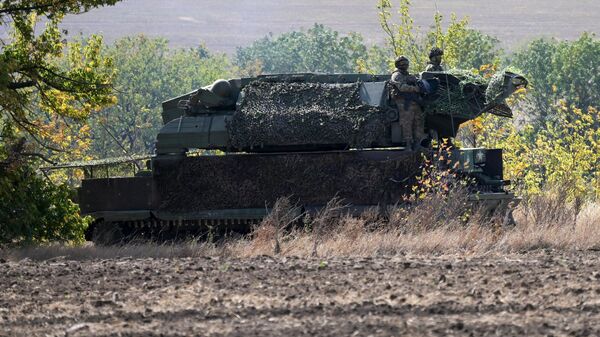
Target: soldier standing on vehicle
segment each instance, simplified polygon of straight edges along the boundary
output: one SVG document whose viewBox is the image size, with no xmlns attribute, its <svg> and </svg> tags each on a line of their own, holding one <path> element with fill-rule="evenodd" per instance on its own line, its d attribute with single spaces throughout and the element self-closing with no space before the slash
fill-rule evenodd
<svg viewBox="0 0 600 337">
<path fill-rule="evenodd" d="M 406 146 L 416 150 L 420 147 L 421 141 L 424 137 L 424 117 L 423 112 L 418 102 L 420 98 L 421 89 L 417 84 L 417 78 L 408 72 L 409 64 L 409 60 L 404 56 L 399 56 L 395 61 L 396 68 L 391 77 L 392 91 L 392 96 L 398 108 L 402 135 L 402 138 Z"/>
<path fill-rule="evenodd" d="M 443 72 L 444 70 L 443 66 L 441 64 L 444 53 L 442 49 L 435 47 L 433 48 L 432 48 L 429 54 L 429 60 L 430 60 L 427 66 L 426 67 L 425 71 L 430 72 Z"/>
</svg>

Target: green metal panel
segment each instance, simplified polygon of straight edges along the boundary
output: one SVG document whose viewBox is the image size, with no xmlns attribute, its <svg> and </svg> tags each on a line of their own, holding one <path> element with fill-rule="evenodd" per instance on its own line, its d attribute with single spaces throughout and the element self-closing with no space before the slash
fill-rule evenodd
<svg viewBox="0 0 600 337">
<path fill-rule="evenodd" d="M 220 114 L 222 115 L 216 115 L 192 116 L 180 117 L 168 123 L 161 129 L 157 137 L 156 152 L 158 154 L 183 153 L 190 149 L 225 149 L 228 145 L 228 135 L 226 126 L 227 120 L 231 116 Z"/>
</svg>

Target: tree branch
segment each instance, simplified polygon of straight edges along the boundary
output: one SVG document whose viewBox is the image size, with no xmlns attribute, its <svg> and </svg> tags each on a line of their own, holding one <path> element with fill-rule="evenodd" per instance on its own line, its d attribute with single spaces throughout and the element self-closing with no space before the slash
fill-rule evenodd
<svg viewBox="0 0 600 337">
<path fill-rule="evenodd" d="M 52 165 L 56 165 L 58 163 L 51 160 L 45 156 L 39 153 L 38 153 L 22 152 L 24 153 L 20 153 L 20 155 L 30 157 L 36 157 L 42 159 L 43 161 Z"/>
<path fill-rule="evenodd" d="M 67 150 L 60 149 L 49 145 L 44 142 L 35 135 L 35 131 L 31 129 L 36 127 L 38 127 L 37 126 L 26 120 L 22 120 L 20 119 L 11 112 L 9 112 L 13 121 L 29 134 L 33 140 L 41 146 L 49 150 L 57 152 L 64 152 Z"/>
<path fill-rule="evenodd" d="M 7 88 L 10 89 L 14 90 L 26 88 L 30 87 L 35 86 L 36 82 L 31 80 L 30 81 L 20 82 L 14 82 L 8 83 Z"/>
<path fill-rule="evenodd" d="M 41 66 L 35 66 L 37 68 L 49 73 L 49 74 L 65 81 L 70 82 L 81 85 L 90 86 L 96 86 L 100 88 L 107 87 L 111 86 L 106 84 L 95 82 L 80 81 L 68 77 L 58 73 L 51 69 L 47 67 Z M 69 91 L 63 87 L 55 82 L 52 82 L 49 78 L 42 76 L 42 80 L 48 85 L 56 89 L 63 91 Z"/>
<path fill-rule="evenodd" d="M 0 14 L 12 14 L 18 12 L 27 12 L 37 10 L 44 10 L 56 5 L 58 3 L 49 3 L 51 4 L 39 5 L 24 6 L 10 7 L 0 9 Z"/>
</svg>

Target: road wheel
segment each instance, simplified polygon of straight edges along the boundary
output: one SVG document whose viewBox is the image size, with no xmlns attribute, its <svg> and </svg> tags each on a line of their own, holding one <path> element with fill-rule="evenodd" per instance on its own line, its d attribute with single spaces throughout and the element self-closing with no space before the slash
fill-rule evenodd
<svg viewBox="0 0 600 337">
<path fill-rule="evenodd" d="M 124 237 L 122 229 L 119 223 L 102 221 L 97 223 L 93 231 L 92 237 L 92 241 L 97 245 L 114 245 L 118 244 L 122 242 Z"/>
</svg>

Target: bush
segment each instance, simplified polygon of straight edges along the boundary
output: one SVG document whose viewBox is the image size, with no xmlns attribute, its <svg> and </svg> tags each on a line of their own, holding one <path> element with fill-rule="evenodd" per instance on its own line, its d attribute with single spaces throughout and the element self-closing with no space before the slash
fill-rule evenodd
<svg viewBox="0 0 600 337">
<path fill-rule="evenodd" d="M 71 190 L 65 185 L 55 185 L 35 172 L 29 164 L 20 164 L 12 167 L 8 165 L 0 166 L 0 245 L 27 244 L 35 244 L 51 242 L 60 242 L 72 244 L 81 244 L 84 240 L 84 233 L 91 221 L 90 217 L 80 217 L 79 208 L 71 199 Z"/>
</svg>

